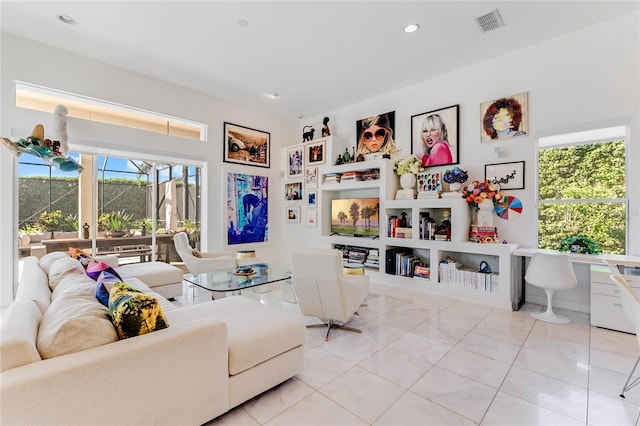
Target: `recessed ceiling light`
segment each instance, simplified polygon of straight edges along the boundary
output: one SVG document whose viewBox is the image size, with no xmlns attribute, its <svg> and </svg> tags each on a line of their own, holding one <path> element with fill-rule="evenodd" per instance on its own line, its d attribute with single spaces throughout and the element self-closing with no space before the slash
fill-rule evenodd
<svg viewBox="0 0 640 426">
<path fill-rule="evenodd" d="M 67 15 L 61 14 L 62 15 L 58 15 L 58 19 L 65 24 L 74 25 L 76 24 L 76 20 L 73 18 Z"/>
<path fill-rule="evenodd" d="M 239 19 L 238 21 L 238 25 L 242 27 L 247 27 L 249 24 L 247 20 L 243 19 Z"/>
<path fill-rule="evenodd" d="M 414 23 L 415 24 L 410 24 L 404 27 L 404 32 L 409 33 L 411 33 L 417 31 L 420 27 L 419 25 Z"/>
<path fill-rule="evenodd" d="M 277 93 L 267 93 L 266 96 L 272 99 L 277 99 L 279 98 L 279 94 Z"/>
</svg>

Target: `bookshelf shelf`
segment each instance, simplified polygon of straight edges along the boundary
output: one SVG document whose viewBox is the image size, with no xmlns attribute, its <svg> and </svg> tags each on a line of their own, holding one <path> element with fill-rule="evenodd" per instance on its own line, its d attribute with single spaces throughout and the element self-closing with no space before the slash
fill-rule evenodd
<svg viewBox="0 0 640 426">
<path fill-rule="evenodd" d="M 322 200 L 319 220 L 322 236 L 328 246 L 349 246 L 377 253 L 379 257 L 379 269 L 366 268 L 367 272 L 374 280 L 396 287 L 416 289 L 426 292 L 509 310 L 517 310 L 516 281 L 522 275 L 517 270 L 521 262 L 512 262 L 512 253 L 518 246 L 513 244 L 481 244 L 469 242 L 469 229 L 471 221 L 471 210 L 462 197 L 401 200 L 394 200 L 399 178 L 394 174 L 392 160 L 377 160 L 335 166 L 324 166 L 319 169 L 320 178 L 319 193 Z M 331 235 L 331 200 L 349 197 L 379 197 L 380 238 L 376 239 Z M 429 279 L 398 275 L 389 269 L 387 263 L 399 247 L 417 257 L 429 270 Z M 477 271 L 482 260 L 487 262 L 494 274 L 489 279 L 484 273 L 476 277 L 477 272 L 461 273 L 450 273 L 443 278 L 439 265 L 448 256 L 460 262 L 463 268 Z M 448 217 L 450 226 L 449 241 L 426 239 L 423 219 L 428 216 L 437 224 L 442 224 L 443 218 Z M 326 175 L 341 174 L 355 171 L 360 172 L 373 169 L 379 174 L 379 179 L 366 181 L 324 182 Z M 407 229 L 401 232 L 406 238 L 395 237 L 389 225 L 391 216 L 401 217 L 402 212 L 406 213 Z M 484 285 L 485 280 L 490 280 L 490 284 Z"/>
</svg>

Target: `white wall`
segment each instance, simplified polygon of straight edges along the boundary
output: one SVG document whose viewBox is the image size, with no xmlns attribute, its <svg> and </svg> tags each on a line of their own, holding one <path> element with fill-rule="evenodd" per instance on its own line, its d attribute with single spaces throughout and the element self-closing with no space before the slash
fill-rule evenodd
<svg viewBox="0 0 640 426">
<path fill-rule="evenodd" d="M 134 151 L 148 155 L 172 160 L 183 159 L 200 162 L 205 165 L 203 204 L 203 242 L 210 251 L 226 248 L 226 220 L 225 216 L 226 178 L 222 173 L 227 171 L 266 175 L 270 177 L 269 224 L 269 244 L 234 246 L 230 248 L 256 248 L 258 255 L 266 260 L 277 260 L 278 251 L 272 248 L 281 246 L 281 231 L 280 174 L 280 148 L 297 138 L 297 123 L 261 111 L 251 110 L 240 105 L 128 71 L 8 34 L 2 33 L 1 46 L 1 104 L 0 135 L 13 138 L 28 135 L 36 123 L 43 123 L 46 131 L 52 126 L 52 115 L 15 107 L 13 81 L 18 80 L 204 123 L 208 124 L 208 140 L 202 142 L 69 118 L 68 129 L 71 148 L 96 152 L 105 149 L 123 152 Z M 17 245 L 17 207 L 15 203 L 15 158 L 4 149 L 0 149 L 0 214 L 0 252 L 1 306 L 9 304 L 12 296 L 11 287 L 15 280 L 15 256 Z M 223 125 L 225 121 L 271 132 L 271 168 L 245 167 L 222 162 Z"/>
<path fill-rule="evenodd" d="M 395 111 L 396 144 L 404 156 L 410 153 L 411 116 L 456 104 L 460 104 L 460 166 L 469 170 L 470 180 L 483 180 L 485 164 L 519 161 L 525 161 L 525 190 L 508 190 L 507 195 L 517 196 L 523 203 L 525 212 L 517 219 L 510 221 L 496 219 L 500 237 L 524 247 L 537 246 L 534 182 L 535 156 L 535 137 L 553 130 L 576 130 L 594 123 L 624 122 L 630 124 L 629 165 L 628 182 L 631 214 L 629 220 L 629 255 L 640 255 L 640 171 L 639 119 L 640 111 L 640 14 L 635 12 L 498 58 L 459 70 L 325 114 L 330 117 L 332 135 L 343 143 L 333 147 L 335 152 L 342 152 L 348 143 L 349 153 L 356 140 L 355 121 L 376 114 Z M 529 93 L 529 135 L 499 142 L 480 143 L 480 103 L 525 91 Z M 319 230 L 288 224 L 284 227 L 283 240 L 289 242 L 283 253 L 285 259 L 294 248 L 322 244 Z M 318 133 L 323 118 L 319 117 L 305 117 L 298 125 L 313 123 Z M 504 147 L 507 156 L 499 159 L 494 152 L 494 147 Z"/>
</svg>

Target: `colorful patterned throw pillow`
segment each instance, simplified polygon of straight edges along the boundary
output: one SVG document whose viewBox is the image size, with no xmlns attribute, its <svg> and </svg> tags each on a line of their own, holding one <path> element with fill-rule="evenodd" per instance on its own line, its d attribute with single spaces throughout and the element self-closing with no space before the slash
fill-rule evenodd
<svg viewBox="0 0 640 426">
<path fill-rule="evenodd" d="M 122 279 L 115 269 L 103 262 L 91 261 L 86 267 L 86 272 L 88 276 L 94 280 L 97 280 L 102 272 L 108 272 L 114 275 L 122 282 Z"/>
<path fill-rule="evenodd" d="M 119 339 L 123 339 L 148 333 L 169 327 L 169 325 L 165 316 L 161 308 L 160 303 L 155 297 L 147 295 L 126 284 L 121 282 L 117 282 L 113 286 L 110 292 L 109 303 L 109 311 Z"/>
<path fill-rule="evenodd" d="M 121 282 L 121 279 L 115 275 L 107 271 L 103 271 L 97 279 L 97 283 L 95 289 L 95 296 L 105 307 L 109 308 L 109 302 L 110 290 L 116 282 Z"/>
</svg>

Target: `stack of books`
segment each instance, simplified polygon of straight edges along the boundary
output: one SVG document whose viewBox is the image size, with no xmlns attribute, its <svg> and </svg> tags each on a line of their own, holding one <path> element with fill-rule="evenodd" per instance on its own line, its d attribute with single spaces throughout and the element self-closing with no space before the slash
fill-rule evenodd
<svg viewBox="0 0 640 426">
<path fill-rule="evenodd" d="M 469 237 L 469 241 L 479 243 L 494 243 L 499 242 L 498 235 L 496 227 L 480 227 L 473 224 L 470 228 Z"/>
<path fill-rule="evenodd" d="M 350 247 L 348 251 L 348 256 L 347 263 L 351 263 L 364 264 L 368 254 L 369 254 L 369 250 L 365 248 L 354 247 Z"/>
<path fill-rule="evenodd" d="M 376 269 L 379 269 L 379 250 L 377 249 L 369 249 L 369 252 L 364 264 L 365 267 Z"/>
<path fill-rule="evenodd" d="M 412 228 L 408 227 L 396 227 L 395 230 L 395 238 L 406 238 L 411 239 L 412 237 Z"/>
<path fill-rule="evenodd" d="M 413 277 L 414 272 L 416 264 L 422 264 L 422 260 L 417 256 L 413 254 L 397 253 L 396 256 L 396 262 L 395 275 L 407 277 Z"/>
<path fill-rule="evenodd" d="M 367 170 L 363 170 L 361 176 L 361 181 L 379 180 L 380 176 L 379 173 L 379 169 L 369 169 Z"/>
<path fill-rule="evenodd" d="M 329 173 L 325 175 L 324 179 L 324 183 L 339 183 L 341 180 L 342 174 L 340 173 Z"/>
<path fill-rule="evenodd" d="M 359 171 L 349 171 L 343 173 L 341 179 L 342 182 L 351 181 L 351 182 L 356 181 L 362 181 L 362 178 L 363 172 Z"/>
<path fill-rule="evenodd" d="M 413 278 L 419 279 L 430 280 L 430 269 L 428 266 L 421 264 L 416 264 L 414 269 Z"/>
</svg>

